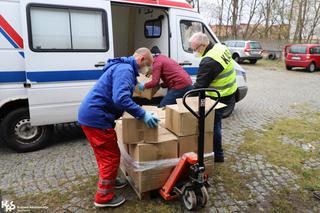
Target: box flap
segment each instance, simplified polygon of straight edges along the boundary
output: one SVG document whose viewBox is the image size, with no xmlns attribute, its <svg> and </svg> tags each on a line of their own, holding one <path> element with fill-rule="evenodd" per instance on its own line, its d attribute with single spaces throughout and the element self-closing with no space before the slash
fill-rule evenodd
<svg viewBox="0 0 320 213">
<path fill-rule="evenodd" d="M 186 102 L 191 108 L 192 109 L 196 112 L 198 112 L 198 97 L 188 97 L 186 100 Z M 183 105 L 182 98 L 178 98 L 180 99 L 176 99 L 177 104 L 177 108 L 179 112 L 189 112 L 189 110 Z M 206 111 L 210 109 L 215 103 L 215 101 L 207 97 L 206 100 Z M 218 105 L 214 108 L 217 109 L 222 108 L 226 106 L 226 105 L 222 103 L 218 103 Z"/>
</svg>

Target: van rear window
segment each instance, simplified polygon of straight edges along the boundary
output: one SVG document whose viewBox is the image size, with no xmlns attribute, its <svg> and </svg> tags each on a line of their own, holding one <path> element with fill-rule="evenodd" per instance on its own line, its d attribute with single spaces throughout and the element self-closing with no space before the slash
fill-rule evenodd
<svg viewBox="0 0 320 213">
<path fill-rule="evenodd" d="M 290 49 L 290 53 L 297 54 L 306 54 L 307 52 L 307 47 L 305 46 L 299 46 L 293 45 L 295 46 L 291 46 Z"/>
</svg>

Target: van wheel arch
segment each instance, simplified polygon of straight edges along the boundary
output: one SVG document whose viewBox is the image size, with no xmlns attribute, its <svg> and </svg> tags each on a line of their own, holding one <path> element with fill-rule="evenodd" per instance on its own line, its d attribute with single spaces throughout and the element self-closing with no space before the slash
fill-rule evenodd
<svg viewBox="0 0 320 213">
<path fill-rule="evenodd" d="M 240 55 L 238 53 L 234 53 L 233 52 L 232 57 L 237 63 L 240 62 Z"/>
<path fill-rule="evenodd" d="M 53 125 L 34 127 L 30 125 L 30 120 L 29 111 L 28 107 L 27 100 L 20 100 L 15 102 L 9 103 L 5 105 L 1 108 L 0 114 L 2 119 L 0 125 L 0 137 L 5 143 L 9 147 L 18 152 L 23 152 L 34 151 L 42 148 L 49 143 L 51 136 L 53 132 Z"/>
</svg>

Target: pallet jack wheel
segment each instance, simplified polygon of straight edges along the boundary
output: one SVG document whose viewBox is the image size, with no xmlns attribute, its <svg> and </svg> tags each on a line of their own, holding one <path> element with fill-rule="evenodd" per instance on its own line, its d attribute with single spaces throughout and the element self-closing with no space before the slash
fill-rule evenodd
<svg viewBox="0 0 320 213">
<path fill-rule="evenodd" d="M 196 195 L 194 191 L 190 189 L 186 189 L 182 197 L 184 205 L 188 210 L 192 210 L 196 208 L 197 204 L 197 199 Z"/>
<path fill-rule="evenodd" d="M 200 192 L 201 193 L 197 194 L 197 196 L 199 203 L 200 206 L 203 207 L 206 205 L 209 199 L 209 195 L 207 190 L 205 186 L 202 186 L 200 190 Z"/>
</svg>

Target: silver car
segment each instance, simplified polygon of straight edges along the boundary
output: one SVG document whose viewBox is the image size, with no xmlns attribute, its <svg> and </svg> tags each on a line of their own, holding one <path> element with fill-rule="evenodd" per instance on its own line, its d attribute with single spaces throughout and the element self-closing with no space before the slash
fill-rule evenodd
<svg viewBox="0 0 320 213">
<path fill-rule="evenodd" d="M 249 60 L 250 64 L 255 64 L 258 60 L 262 59 L 262 54 L 263 50 L 261 45 L 260 42 L 256 41 L 235 40 L 234 40 L 230 40 L 224 42 L 231 52 L 232 54 L 232 58 L 237 62 L 241 62 L 245 60 Z"/>
</svg>

